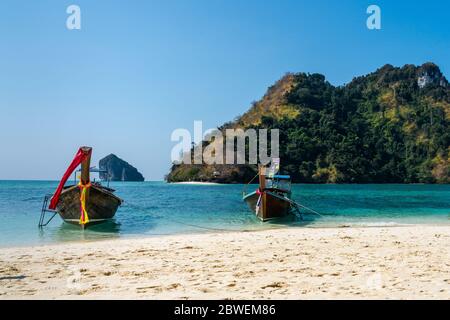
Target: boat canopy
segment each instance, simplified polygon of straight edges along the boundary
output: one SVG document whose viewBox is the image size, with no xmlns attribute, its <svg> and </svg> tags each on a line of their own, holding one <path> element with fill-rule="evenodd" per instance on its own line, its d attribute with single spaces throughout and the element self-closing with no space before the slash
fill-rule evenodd
<svg viewBox="0 0 450 320">
<path fill-rule="evenodd" d="M 266 178 L 272 179 L 276 179 L 289 180 L 290 178 L 290 176 L 288 175 L 275 175 L 272 177 L 266 176 Z"/>
<path fill-rule="evenodd" d="M 91 167 L 89 171 L 91 173 L 108 173 L 108 171 L 104 169 L 99 169 L 95 167 Z M 77 174 L 79 172 L 81 172 L 81 167 L 80 169 L 76 170 Z"/>
</svg>

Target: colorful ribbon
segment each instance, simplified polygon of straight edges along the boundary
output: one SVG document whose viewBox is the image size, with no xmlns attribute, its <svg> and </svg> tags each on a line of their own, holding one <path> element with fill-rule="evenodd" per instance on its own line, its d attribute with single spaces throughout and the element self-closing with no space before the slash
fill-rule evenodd
<svg viewBox="0 0 450 320">
<path fill-rule="evenodd" d="M 81 181 L 80 181 L 79 185 L 78 185 L 80 189 L 80 202 L 81 214 L 79 223 L 82 225 L 88 224 L 89 220 L 88 213 L 86 207 L 86 194 L 88 190 L 91 186 L 90 182 L 84 185 L 83 185 Z"/>
<path fill-rule="evenodd" d="M 92 151 L 91 149 L 87 152 L 83 151 L 82 147 L 78 151 L 69 167 L 68 167 L 55 192 L 51 200 L 49 207 L 49 209 L 55 210 L 59 200 L 59 198 L 65 184 L 70 176 L 77 167 L 90 155 Z"/>
</svg>

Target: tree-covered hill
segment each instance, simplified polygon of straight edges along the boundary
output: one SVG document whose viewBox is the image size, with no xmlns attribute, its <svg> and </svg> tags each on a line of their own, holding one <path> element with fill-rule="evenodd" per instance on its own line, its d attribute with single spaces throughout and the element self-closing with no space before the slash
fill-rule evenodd
<svg viewBox="0 0 450 320">
<path fill-rule="evenodd" d="M 428 63 L 421 66 L 407 65 L 400 68 L 386 65 L 372 73 L 355 78 L 347 85 L 336 87 L 327 82 L 324 76 L 319 74 L 289 73 L 269 88 L 265 96 L 235 121 L 227 123 L 221 128 L 257 128 L 280 129 L 280 156 L 283 170 L 291 175 L 296 182 L 315 183 L 450 183 L 450 86 L 436 64 Z M 166 179 L 171 182 L 188 180 L 230 182 L 244 182 L 253 176 L 256 167 L 245 165 L 182 165 L 173 166 Z"/>
</svg>

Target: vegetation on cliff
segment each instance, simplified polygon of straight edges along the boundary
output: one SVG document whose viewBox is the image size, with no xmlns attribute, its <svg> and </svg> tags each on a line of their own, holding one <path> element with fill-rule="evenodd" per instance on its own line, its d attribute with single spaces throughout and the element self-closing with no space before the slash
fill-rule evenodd
<svg viewBox="0 0 450 320">
<path fill-rule="evenodd" d="M 280 156 L 283 170 L 292 175 L 294 181 L 309 183 L 450 183 L 450 86 L 436 64 L 428 63 L 421 66 L 407 65 L 400 68 L 387 65 L 365 76 L 355 78 L 347 85 L 336 87 L 327 82 L 322 74 L 288 73 L 267 91 L 265 96 L 235 121 L 227 123 L 220 128 L 256 128 L 280 129 Z M 167 177 L 167 181 L 184 181 L 188 180 L 230 182 L 244 182 L 255 172 L 255 168 L 248 165 L 188 165 L 182 164 L 173 166 Z"/>
</svg>

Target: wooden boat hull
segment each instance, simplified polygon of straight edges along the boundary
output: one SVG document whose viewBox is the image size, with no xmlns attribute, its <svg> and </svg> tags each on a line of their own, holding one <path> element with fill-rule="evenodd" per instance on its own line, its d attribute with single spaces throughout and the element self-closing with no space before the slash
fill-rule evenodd
<svg viewBox="0 0 450 320">
<path fill-rule="evenodd" d="M 113 194 L 111 189 L 99 186 L 92 185 L 89 190 L 89 199 L 86 204 L 86 208 L 88 213 L 89 221 L 84 227 L 105 222 L 113 218 L 118 208 L 122 204 L 122 200 Z M 77 186 L 71 186 L 64 189 L 61 194 L 57 205 L 56 210 L 64 221 L 68 223 L 79 225 L 80 217 L 81 213 L 80 208 L 80 188 Z"/>
<path fill-rule="evenodd" d="M 260 209 L 256 213 L 256 205 L 260 196 L 256 191 L 249 194 L 245 195 L 243 199 L 247 204 L 250 209 L 257 215 L 257 217 L 263 221 L 285 217 L 291 213 L 291 202 L 286 198 L 275 193 L 270 192 L 266 191 L 261 197 Z"/>
</svg>

